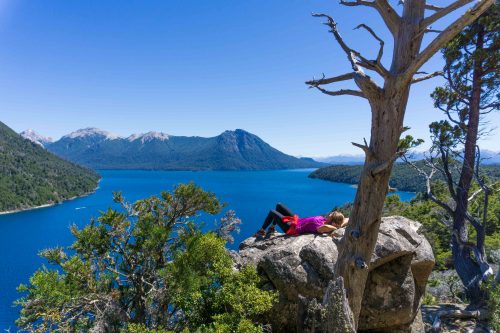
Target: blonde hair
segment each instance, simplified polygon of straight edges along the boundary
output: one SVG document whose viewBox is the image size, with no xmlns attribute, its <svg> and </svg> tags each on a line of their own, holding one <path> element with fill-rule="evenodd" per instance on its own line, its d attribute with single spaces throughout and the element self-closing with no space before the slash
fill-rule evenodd
<svg viewBox="0 0 500 333">
<path fill-rule="evenodd" d="M 344 215 L 341 213 L 337 211 L 334 211 L 330 214 L 331 218 L 332 224 L 341 226 L 343 223 L 344 219 Z"/>
</svg>

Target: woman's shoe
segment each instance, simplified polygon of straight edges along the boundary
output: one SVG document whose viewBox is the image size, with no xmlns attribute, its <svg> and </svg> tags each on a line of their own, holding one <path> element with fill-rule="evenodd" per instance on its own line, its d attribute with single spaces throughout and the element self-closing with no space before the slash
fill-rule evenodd
<svg viewBox="0 0 500 333">
<path fill-rule="evenodd" d="M 261 237 L 265 237 L 266 235 L 266 234 L 265 230 L 261 229 L 257 231 L 253 236 L 253 237 L 257 238 Z"/>
<path fill-rule="evenodd" d="M 266 236 L 270 237 L 274 236 L 275 232 L 276 232 L 275 227 L 276 226 L 273 226 L 269 227 L 266 233 Z"/>
</svg>

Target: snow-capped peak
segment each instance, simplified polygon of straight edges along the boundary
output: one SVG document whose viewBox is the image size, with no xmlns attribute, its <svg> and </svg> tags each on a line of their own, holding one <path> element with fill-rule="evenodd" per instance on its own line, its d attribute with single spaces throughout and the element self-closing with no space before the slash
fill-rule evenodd
<svg viewBox="0 0 500 333">
<path fill-rule="evenodd" d="M 87 127 L 89 128 L 80 129 L 67 135 L 63 136 L 63 138 L 69 138 L 73 139 L 75 138 L 92 137 L 94 136 L 103 137 L 106 139 L 112 140 L 117 139 L 120 137 L 116 135 L 107 131 L 101 130 L 97 128 L 91 127 Z"/>
<path fill-rule="evenodd" d="M 29 140 L 36 144 L 37 144 L 43 147 L 47 144 L 53 142 L 52 138 L 43 136 L 31 129 L 27 129 L 19 134 L 24 138 Z"/>
<path fill-rule="evenodd" d="M 164 141 L 169 139 L 169 135 L 165 133 L 161 132 L 152 131 L 150 132 L 137 134 L 133 134 L 128 137 L 127 140 L 131 142 L 133 141 L 140 140 L 142 144 L 143 143 L 148 142 L 153 140 L 157 140 Z"/>
</svg>

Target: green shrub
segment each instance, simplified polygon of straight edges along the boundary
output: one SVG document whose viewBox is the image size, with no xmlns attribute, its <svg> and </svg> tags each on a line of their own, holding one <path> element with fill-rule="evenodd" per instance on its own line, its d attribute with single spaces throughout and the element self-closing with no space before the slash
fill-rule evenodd
<svg viewBox="0 0 500 333">
<path fill-rule="evenodd" d="M 428 293 L 425 293 L 424 297 L 422 299 L 422 304 L 425 305 L 435 305 L 439 303 L 437 298 L 434 296 Z"/>
<path fill-rule="evenodd" d="M 496 283 L 493 276 L 483 285 L 487 291 L 488 295 L 487 300 L 487 304 L 489 312 L 489 323 L 491 327 L 496 331 L 500 331 L 500 285 Z"/>
<path fill-rule="evenodd" d="M 71 228 L 75 240 L 69 252 L 62 248 L 48 249 L 40 253 L 54 268 L 43 267 L 34 273 L 27 285 L 21 285 L 18 290 L 24 294 L 16 303 L 21 306 L 21 313 L 17 323 L 22 331 L 37 332 L 55 331 L 72 332 L 88 332 L 99 326 L 109 332 L 147 333 L 164 333 L 168 331 L 261 332 L 260 320 L 263 314 L 271 308 L 277 297 L 276 293 L 258 289 L 259 278 L 254 267 L 246 267 L 239 271 L 233 270 L 233 263 L 225 247 L 225 233 L 219 230 L 203 234 L 192 218 L 200 213 L 217 214 L 223 208 L 213 193 L 206 192 L 193 184 L 178 185 L 173 191 L 137 201 L 134 205 L 127 204 L 119 193 L 114 200 L 122 204 L 123 210 L 108 209 L 83 229 Z M 219 227 L 228 230 L 227 226 L 238 222 L 232 213 L 224 218 Z"/>
</svg>

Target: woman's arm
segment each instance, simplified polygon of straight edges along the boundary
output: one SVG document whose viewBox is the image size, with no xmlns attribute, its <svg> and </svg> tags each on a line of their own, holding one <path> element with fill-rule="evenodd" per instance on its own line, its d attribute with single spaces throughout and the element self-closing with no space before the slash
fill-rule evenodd
<svg viewBox="0 0 500 333">
<path fill-rule="evenodd" d="M 325 224 L 323 225 L 317 229 L 317 233 L 330 233 L 336 230 L 337 228 L 331 225 Z"/>
</svg>

